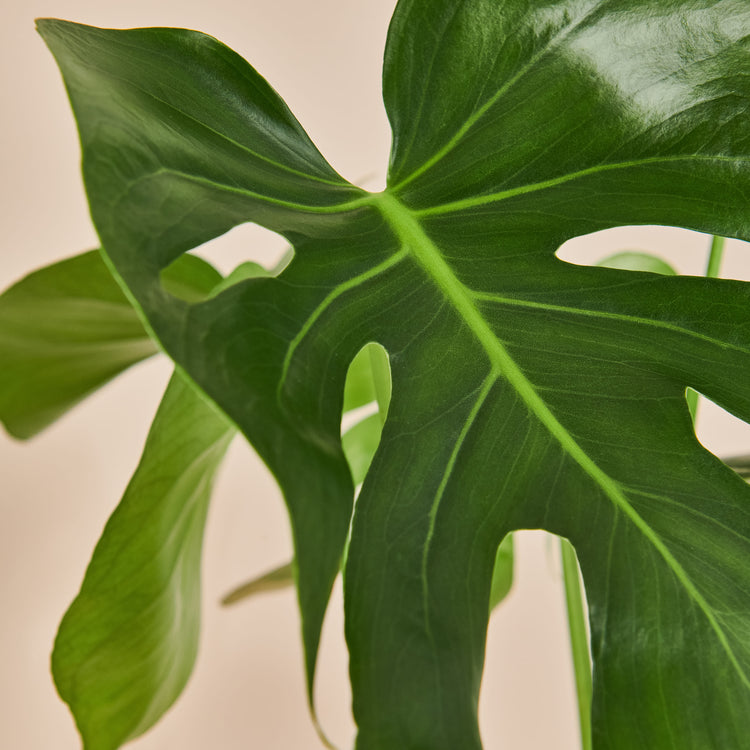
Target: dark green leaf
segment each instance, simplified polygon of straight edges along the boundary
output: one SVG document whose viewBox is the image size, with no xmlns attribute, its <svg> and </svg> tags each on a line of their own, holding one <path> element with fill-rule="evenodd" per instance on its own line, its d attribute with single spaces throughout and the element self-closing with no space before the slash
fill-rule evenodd
<svg viewBox="0 0 750 750">
<path fill-rule="evenodd" d="M 198 645 L 200 618 L 200 565 L 204 526 L 214 475 L 235 432 L 234 427 L 181 376 L 175 375 L 171 380 L 150 431 L 140 463 L 118 507 L 109 520 L 97 546 L 80 591 L 61 623 L 52 658 L 53 675 L 60 695 L 71 707 L 87 750 L 113 750 L 151 727 L 180 694 L 192 670 Z"/>
<path fill-rule="evenodd" d="M 250 289 L 267 289 L 266 314 L 275 319 L 277 279 L 251 279 L 232 286 L 210 302 L 193 306 L 167 292 L 159 282 L 159 272 L 186 250 L 250 219 L 277 230 L 309 232 L 324 237 L 347 223 L 343 210 L 351 210 L 363 194 L 340 178 L 324 160 L 279 97 L 245 61 L 212 38 L 192 31 L 161 29 L 107 31 L 54 20 L 40 20 L 37 27 L 58 60 L 79 122 L 87 190 L 98 197 L 90 203 L 94 220 L 107 241 L 109 258 L 118 257 L 118 270 L 139 301 L 166 348 L 243 430 L 279 481 L 289 508 L 299 573 L 298 584 L 310 697 L 321 624 L 349 530 L 353 488 L 340 442 L 341 393 L 345 371 L 330 383 L 336 402 L 335 413 L 318 413 L 325 400 L 308 399 L 295 414 L 277 401 L 278 377 L 299 313 L 278 317 L 279 332 L 246 329 L 247 314 L 234 309 L 225 317 L 227 297 L 240 301 Z M 219 315 L 209 326 L 225 341 L 227 361 L 218 367 L 191 338 L 199 330 L 187 321 L 197 312 L 202 321 L 205 313 Z M 306 281 L 295 295 L 303 312 L 324 289 Z M 319 273 L 328 276 L 328 261 L 319 266 Z M 134 242 L 124 258 L 124 241 Z M 237 324 L 244 332 L 232 342 Z M 316 423 L 310 430 L 304 425 L 310 418 Z"/>
<path fill-rule="evenodd" d="M 552 0 L 546 3 L 433 0 L 401 0 L 390 28 L 383 88 L 394 135 L 388 191 L 373 196 L 348 187 L 327 167 L 286 109 L 252 69 L 213 40 L 182 31 L 101 31 L 51 21 L 40 27 L 62 68 L 81 133 L 85 177 L 92 213 L 106 251 L 169 353 L 241 427 L 281 481 L 293 521 L 310 680 L 322 615 L 347 532 L 353 489 L 340 438 L 342 395 L 348 365 L 365 344 L 378 341 L 388 353 L 394 389 L 383 434 L 357 503 L 346 569 L 346 623 L 358 750 L 475 750 L 481 746 L 476 718 L 493 568 L 499 543 L 515 528 L 544 528 L 570 540 L 578 554 L 588 593 L 594 664 L 593 735 L 596 750 L 742 748 L 750 727 L 750 487 L 696 441 L 683 394 L 690 385 L 739 417 L 750 420 L 750 292 L 747 283 L 568 265 L 554 254 L 567 238 L 622 224 L 667 224 L 750 239 L 749 7 L 729 0 Z M 279 277 L 242 281 L 205 303 L 189 305 L 163 292 L 158 272 L 179 254 L 245 220 L 282 232 L 296 249 L 294 259 Z"/>
</svg>

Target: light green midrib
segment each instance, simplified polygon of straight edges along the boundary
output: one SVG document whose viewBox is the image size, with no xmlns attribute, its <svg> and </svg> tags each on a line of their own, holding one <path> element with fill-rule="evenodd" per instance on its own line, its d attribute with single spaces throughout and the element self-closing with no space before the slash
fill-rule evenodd
<svg viewBox="0 0 750 750">
<path fill-rule="evenodd" d="M 711 607 L 695 586 L 683 568 L 660 538 L 633 508 L 617 483 L 598 466 L 555 417 L 510 355 L 475 305 L 471 291 L 458 280 L 436 246 L 427 235 L 412 212 L 390 193 L 385 192 L 373 197 L 373 201 L 399 240 L 453 307 L 485 351 L 494 370 L 510 384 L 528 409 L 541 423 L 562 448 L 642 534 L 663 558 L 690 597 L 703 612 L 735 669 L 745 685 L 750 689 L 750 680 L 739 663 Z"/>
</svg>

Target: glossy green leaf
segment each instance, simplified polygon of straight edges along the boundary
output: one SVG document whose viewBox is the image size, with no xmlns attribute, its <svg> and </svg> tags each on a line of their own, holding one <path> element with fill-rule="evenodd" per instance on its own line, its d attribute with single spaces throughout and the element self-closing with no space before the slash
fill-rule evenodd
<svg viewBox="0 0 750 750">
<path fill-rule="evenodd" d="M 49 20 L 39 27 L 61 66 L 80 129 L 88 201 L 106 252 L 168 352 L 239 425 L 281 481 L 293 526 L 310 682 L 323 611 L 347 534 L 353 487 L 341 446 L 340 419 L 346 369 L 365 343 L 378 342 L 388 351 L 393 391 L 383 434 L 356 505 L 345 579 L 346 624 L 358 750 L 476 750 L 481 746 L 476 718 L 492 577 L 498 545 L 515 528 L 543 528 L 571 540 L 580 561 L 588 595 L 594 666 L 592 734 L 596 750 L 742 748 L 750 726 L 750 487 L 697 442 L 683 394 L 690 385 L 742 419 L 750 419 L 750 290 L 745 283 L 565 264 L 554 253 L 570 237 L 617 225 L 659 223 L 750 239 L 749 41 L 750 8 L 733 0 L 551 0 L 542 4 L 485 0 L 400 0 L 391 24 L 385 58 L 384 96 L 394 135 L 388 190 L 372 195 L 348 186 L 328 167 L 278 98 L 249 66 L 211 38 L 178 30 L 102 31 Z M 285 234 L 296 256 L 277 278 L 249 279 L 200 304 L 187 304 L 164 291 L 158 273 L 179 254 L 245 220 Z"/>
<path fill-rule="evenodd" d="M 135 311 L 108 269 L 98 251 L 90 251 L 33 272 L 0 295 L 0 417 L 9 433 L 18 438 L 31 437 L 57 419 L 82 399 L 130 366 L 158 352 L 157 346 L 148 336 Z M 170 270 L 166 283 L 195 299 L 213 286 L 220 277 L 206 262 L 191 256 L 183 256 Z"/>
<path fill-rule="evenodd" d="M 223 315 L 228 296 L 239 301 L 250 288 L 265 287 L 271 294 L 264 316 L 275 317 L 277 279 L 252 279 L 233 286 L 209 302 L 194 306 L 168 293 L 159 282 L 159 272 L 186 250 L 224 232 L 248 217 L 276 230 L 310 232 L 324 238 L 346 221 L 339 204 L 359 201 L 361 192 L 348 184 L 325 162 L 279 97 L 247 63 L 217 41 L 196 32 L 159 29 L 114 32 L 45 19 L 37 27 L 60 63 L 68 91 L 79 119 L 85 178 L 95 222 L 121 274 L 155 327 L 169 333 L 169 344 L 159 333 L 163 345 L 243 430 L 279 481 L 290 512 L 299 575 L 298 586 L 310 697 L 321 624 L 349 530 L 353 488 L 340 442 L 339 428 L 344 371 L 331 385 L 337 392 L 335 413 L 316 414 L 321 405 L 308 398 L 295 415 L 276 401 L 277 382 L 288 342 L 295 334 L 297 314 L 279 316 L 280 332 L 246 329 L 235 339 L 236 311 Z M 223 338 L 227 361 L 217 367 L 191 337 L 199 329 L 187 321 L 198 311 L 218 314 L 211 339 Z M 325 287 L 306 282 L 294 295 L 304 311 Z M 291 431 L 288 425 L 310 419 L 323 424 Z M 123 258 L 113 245 L 123 248 L 127 237 L 134 243 Z M 327 277 L 330 264 L 325 261 L 317 271 Z"/>
<path fill-rule="evenodd" d="M 200 569 L 203 534 L 213 478 L 236 429 L 180 375 L 173 375 L 148 436 L 142 459 L 121 501 L 110 518 L 95 551 L 79 593 L 61 622 L 52 658 L 53 673 L 60 696 L 71 706 L 86 750 L 113 750 L 151 727 L 180 694 L 191 672 L 197 651 L 200 620 Z"/>
</svg>

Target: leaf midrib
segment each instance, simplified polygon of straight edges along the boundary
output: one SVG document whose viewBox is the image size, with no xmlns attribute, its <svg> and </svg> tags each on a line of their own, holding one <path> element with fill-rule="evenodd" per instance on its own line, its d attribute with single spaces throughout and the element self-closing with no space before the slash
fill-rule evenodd
<svg viewBox="0 0 750 750">
<path fill-rule="evenodd" d="M 745 673 L 712 609 L 679 562 L 659 536 L 634 509 L 617 482 L 599 467 L 558 420 L 516 363 L 476 306 L 471 291 L 457 278 L 437 247 L 422 228 L 416 215 L 389 192 L 385 191 L 372 199 L 395 235 L 461 318 L 488 356 L 494 373 L 503 378 L 511 385 L 528 409 L 559 444 L 563 450 L 590 478 L 657 551 L 680 582 L 689 596 L 705 615 L 734 668 L 745 685 L 750 689 L 750 677 Z"/>
</svg>

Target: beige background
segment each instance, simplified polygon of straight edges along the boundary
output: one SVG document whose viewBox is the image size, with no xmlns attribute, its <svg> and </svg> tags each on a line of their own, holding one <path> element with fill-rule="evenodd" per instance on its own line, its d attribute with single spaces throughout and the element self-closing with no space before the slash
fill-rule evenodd
<svg viewBox="0 0 750 750">
<path fill-rule="evenodd" d="M 102 26 L 174 25 L 196 28 L 216 35 L 250 60 L 284 97 L 326 157 L 345 176 L 373 190 L 382 184 L 390 138 L 379 92 L 382 47 L 393 2 L 389 0 L 284 0 L 210 1 L 4 0 L 0 43 L 3 114 L 1 128 L 3 251 L 0 255 L 0 288 L 33 268 L 96 245 L 79 179 L 77 138 L 57 70 L 33 26 L 34 16 L 56 16 Z M 0 436 L 2 515 L 0 537 L 0 748 L 72 750 L 80 745 L 66 708 L 57 698 L 48 673 L 48 658 L 57 622 L 78 587 L 93 545 L 136 463 L 152 415 L 169 373 L 169 364 L 155 360 L 131 371 L 28 445 Z M 291 554 L 285 514 L 274 485 L 250 450 L 237 440 L 222 474 L 210 516 L 205 551 L 205 620 L 202 647 L 195 674 L 181 700 L 156 729 L 131 746 L 139 750 L 208 748 L 285 750 L 320 747 L 306 714 L 295 603 L 290 592 L 271 595 L 226 611 L 216 605 L 221 594 L 245 578 L 285 561 Z M 568 750 L 577 747 L 577 732 L 556 549 L 539 533 L 529 532 L 519 540 L 518 583 L 509 601 L 492 619 L 481 708 L 482 727 L 487 748 Z M 323 724 L 342 749 L 351 746 L 354 729 L 350 717 L 340 591 L 335 592 L 321 652 L 318 697 Z M 664 248 L 682 273 L 701 272 L 708 238 L 671 229 L 638 228 L 583 238 L 566 250 L 566 257 L 587 263 L 621 247 Z M 244 227 L 217 241 L 206 252 L 225 270 L 246 257 L 270 258 L 282 244 L 264 232 Z M 748 428 L 704 407 L 700 425 L 704 442 L 721 454 L 750 451 Z M 749 278 L 750 257 L 740 243 L 730 243 L 725 275 Z"/>
</svg>

